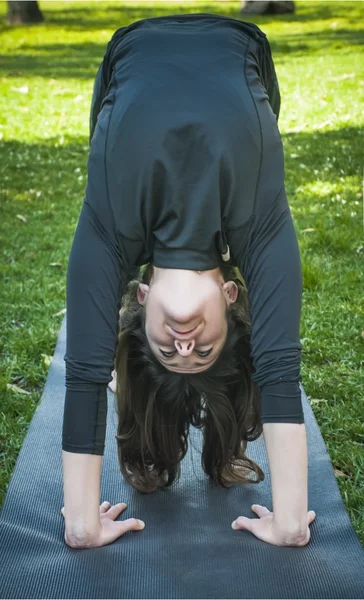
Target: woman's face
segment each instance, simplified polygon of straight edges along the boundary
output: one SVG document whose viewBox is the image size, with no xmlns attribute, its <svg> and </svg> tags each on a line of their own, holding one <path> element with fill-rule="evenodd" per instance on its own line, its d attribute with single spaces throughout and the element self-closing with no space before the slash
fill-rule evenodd
<svg viewBox="0 0 364 600">
<path fill-rule="evenodd" d="M 234 281 L 224 282 L 220 269 L 199 272 L 189 270 L 153 268 L 153 275 L 149 285 L 139 284 L 137 292 L 138 302 L 145 306 L 146 326 L 146 335 L 152 351 L 161 363 L 171 371 L 192 373 L 202 371 L 210 367 L 217 359 L 225 343 L 227 332 L 226 310 L 229 305 L 237 300 L 238 289 Z"/>
</svg>

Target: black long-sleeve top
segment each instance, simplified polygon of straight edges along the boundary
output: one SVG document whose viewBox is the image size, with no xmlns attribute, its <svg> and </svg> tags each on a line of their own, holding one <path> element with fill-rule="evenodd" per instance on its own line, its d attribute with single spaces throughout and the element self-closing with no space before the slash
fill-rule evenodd
<svg viewBox="0 0 364 600">
<path fill-rule="evenodd" d="M 107 388 L 114 365 L 121 297 L 136 268 L 149 262 L 158 267 L 198 270 L 212 269 L 221 266 L 230 254 L 229 264 L 238 266 L 247 284 L 251 325 L 251 347 L 255 381 L 261 388 L 261 422 L 304 423 L 299 384 L 301 355 L 300 326 L 302 275 L 298 243 L 285 191 L 284 154 L 277 122 L 280 104 L 279 88 L 267 38 L 256 25 L 220 16 L 200 13 L 145 19 L 118 30 L 110 42 L 95 81 L 91 112 L 87 187 L 70 254 L 67 276 L 67 312 L 66 387 L 62 449 L 71 452 L 104 455 L 107 410 Z"/>
</svg>

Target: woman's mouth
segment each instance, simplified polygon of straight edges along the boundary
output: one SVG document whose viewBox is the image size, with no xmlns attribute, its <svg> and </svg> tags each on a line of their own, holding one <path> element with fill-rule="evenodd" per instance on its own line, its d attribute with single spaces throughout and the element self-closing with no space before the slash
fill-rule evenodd
<svg viewBox="0 0 364 600">
<path fill-rule="evenodd" d="M 193 329 L 186 331 L 179 331 L 174 329 L 172 330 L 179 334 L 187 334 L 192 332 L 193 331 L 195 330 Z"/>
</svg>

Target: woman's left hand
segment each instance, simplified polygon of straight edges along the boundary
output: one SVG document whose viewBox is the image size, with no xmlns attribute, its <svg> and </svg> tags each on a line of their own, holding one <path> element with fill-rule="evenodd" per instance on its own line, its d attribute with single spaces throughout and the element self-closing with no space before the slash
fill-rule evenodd
<svg viewBox="0 0 364 600">
<path fill-rule="evenodd" d="M 305 546 L 310 541 L 310 531 L 309 526 L 316 517 L 315 511 L 309 511 L 307 517 L 307 528 L 305 533 L 299 536 L 288 532 L 277 526 L 273 516 L 273 512 L 269 511 L 265 506 L 259 505 L 252 505 L 252 509 L 259 517 L 259 519 L 251 519 L 246 517 L 240 516 L 232 523 L 232 528 L 239 530 L 246 530 L 250 532 L 258 538 L 265 542 L 279 546 Z"/>
</svg>

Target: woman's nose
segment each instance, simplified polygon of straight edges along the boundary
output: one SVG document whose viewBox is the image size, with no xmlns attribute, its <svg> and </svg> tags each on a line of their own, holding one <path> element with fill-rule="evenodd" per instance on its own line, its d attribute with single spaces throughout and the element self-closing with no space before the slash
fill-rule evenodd
<svg viewBox="0 0 364 600">
<path fill-rule="evenodd" d="M 192 340 L 186 341 L 174 340 L 174 344 L 178 352 L 181 356 L 187 357 L 192 353 L 195 346 L 195 341 L 193 338 Z"/>
</svg>

